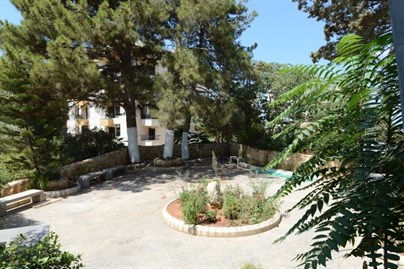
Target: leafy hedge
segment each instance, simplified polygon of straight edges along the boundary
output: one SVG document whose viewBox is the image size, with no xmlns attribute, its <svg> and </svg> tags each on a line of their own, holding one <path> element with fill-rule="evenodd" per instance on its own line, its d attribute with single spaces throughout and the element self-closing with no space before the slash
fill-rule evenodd
<svg viewBox="0 0 404 269">
<path fill-rule="evenodd" d="M 34 245 L 30 245 L 27 239 L 22 235 L 15 241 L 11 242 L 9 246 L 0 246 L 0 269 L 35 269 L 62 268 L 82 268 L 83 266 L 80 255 L 76 255 L 60 250 L 61 246 L 58 240 L 58 236 L 52 232 Z"/>
</svg>

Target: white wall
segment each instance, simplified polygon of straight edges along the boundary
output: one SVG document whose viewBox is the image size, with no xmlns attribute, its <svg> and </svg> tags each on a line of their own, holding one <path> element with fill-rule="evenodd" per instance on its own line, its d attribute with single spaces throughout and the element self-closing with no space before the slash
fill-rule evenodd
<svg viewBox="0 0 404 269">
<path fill-rule="evenodd" d="M 140 109 L 137 109 L 137 115 L 136 120 L 138 128 L 138 135 L 139 133 L 138 141 L 139 145 L 160 145 L 164 144 L 165 136 L 165 128 L 158 126 L 143 126 L 141 118 L 141 113 Z M 101 120 L 109 118 L 106 115 L 106 110 L 102 108 L 90 103 L 88 106 L 88 127 L 91 129 L 97 128 L 108 132 L 108 127 L 104 126 L 101 126 Z M 127 132 L 126 117 L 124 109 L 121 106 L 120 111 L 121 115 L 111 119 L 114 125 L 119 124 L 120 126 L 120 137 L 126 146 L 127 144 Z M 73 101 L 68 104 L 71 108 L 69 112 L 69 117 L 67 123 L 67 131 L 73 134 L 77 134 L 77 130 L 76 115 Z M 149 135 L 149 128 L 154 128 L 156 136 L 160 136 L 158 140 L 150 141 L 146 143 L 142 141 L 140 135 Z M 85 109 L 83 106 L 78 113 L 83 117 L 85 116 Z"/>
</svg>

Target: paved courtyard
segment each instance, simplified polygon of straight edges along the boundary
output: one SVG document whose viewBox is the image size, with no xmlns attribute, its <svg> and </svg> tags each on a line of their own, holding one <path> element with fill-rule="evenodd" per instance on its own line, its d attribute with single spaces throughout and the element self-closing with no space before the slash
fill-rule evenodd
<svg viewBox="0 0 404 269">
<path fill-rule="evenodd" d="M 296 254 L 303 252 L 310 244 L 313 234 L 308 233 L 298 236 L 291 236 L 283 242 L 274 245 L 273 241 L 285 233 L 298 218 L 302 212 L 296 212 L 284 217 L 278 228 L 257 235 L 235 238 L 216 238 L 198 237 L 178 232 L 168 227 L 163 221 L 161 210 L 170 200 L 174 199 L 184 184 L 184 180 L 180 179 L 177 172 L 155 172 L 137 171 L 93 186 L 89 189 L 78 194 L 61 199 L 57 199 L 46 205 L 20 211 L 0 219 L 0 229 L 39 224 L 49 224 L 51 230 L 59 235 L 63 249 L 81 255 L 86 268 L 239 268 L 248 261 L 264 268 L 295 268 L 298 263 L 292 260 Z M 236 169 L 223 169 L 220 174 L 226 178 L 222 184 L 239 184 L 246 187 L 252 176 L 247 171 Z M 354 258 L 346 259 L 342 258 L 345 252 L 335 254 L 335 259 L 326 267 L 338 269 L 362 268 L 362 261 Z M 189 179 L 195 181 L 214 173 L 207 163 L 190 167 Z M 297 192 L 285 198 L 281 206 L 282 213 L 305 194 Z M 265 178 L 272 182 L 268 192 L 273 192 L 280 187 L 284 179 L 278 178 Z"/>
</svg>

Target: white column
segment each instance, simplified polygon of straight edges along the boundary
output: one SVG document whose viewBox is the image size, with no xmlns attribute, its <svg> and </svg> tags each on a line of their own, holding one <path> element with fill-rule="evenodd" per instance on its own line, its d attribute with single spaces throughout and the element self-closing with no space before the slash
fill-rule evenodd
<svg viewBox="0 0 404 269">
<path fill-rule="evenodd" d="M 182 159 L 184 160 L 188 160 L 189 158 L 189 152 L 188 137 L 189 133 L 187 132 L 183 132 L 182 135 L 181 147 Z"/>
<path fill-rule="evenodd" d="M 129 127 L 131 128 L 127 128 L 128 142 L 128 147 L 129 159 L 130 163 L 135 163 L 140 162 L 140 158 L 138 142 L 138 137 L 137 128 L 135 127 Z"/>
<path fill-rule="evenodd" d="M 168 130 L 167 128 L 166 132 L 164 148 L 163 158 L 165 159 L 172 158 L 173 153 L 174 135 L 174 130 Z"/>
</svg>

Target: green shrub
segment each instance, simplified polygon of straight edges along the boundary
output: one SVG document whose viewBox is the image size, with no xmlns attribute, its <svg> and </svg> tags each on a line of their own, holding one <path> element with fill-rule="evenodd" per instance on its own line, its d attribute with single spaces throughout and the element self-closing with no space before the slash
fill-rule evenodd
<svg viewBox="0 0 404 269">
<path fill-rule="evenodd" d="M 240 215 L 241 207 L 241 202 L 240 198 L 241 198 L 243 194 L 241 189 L 238 187 L 234 187 L 228 186 L 224 192 L 223 199 L 223 212 L 226 218 L 233 220 L 238 219 Z"/>
<path fill-rule="evenodd" d="M 179 194 L 179 198 L 184 219 L 185 223 L 190 224 L 198 224 L 198 218 L 200 214 L 204 214 L 206 211 L 206 206 L 208 202 L 208 198 L 207 193 L 203 188 L 199 187 L 199 188 L 192 190 L 184 190 Z"/>
<path fill-rule="evenodd" d="M 0 269 L 33 269 L 62 268 L 79 268 L 83 267 L 80 255 L 74 255 L 68 252 L 60 250 L 61 246 L 58 242 L 58 236 L 52 232 L 37 243 L 33 245 L 28 244 L 28 240 L 22 235 L 15 241 L 11 242 L 8 247 L 0 246 Z"/>
<path fill-rule="evenodd" d="M 59 141 L 60 153 L 60 159 L 63 164 L 68 164 L 74 162 L 80 161 L 85 159 L 90 158 L 110 152 L 120 149 L 124 147 L 120 140 L 115 140 L 112 136 L 100 129 L 95 128 L 91 130 L 89 129 L 83 129 L 81 133 L 77 135 L 73 135 L 68 133 Z"/>
<path fill-rule="evenodd" d="M 256 224 L 271 218 L 277 211 L 277 202 L 266 198 L 266 190 L 268 185 L 267 181 L 262 180 L 260 181 L 251 182 L 252 190 L 252 195 L 247 195 L 238 187 L 227 187 L 223 195 L 223 212 L 226 218 L 234 220 L 236 224 Z"/>
<path fill-rule="evenodd" d="M 238 186 L 235 187 L 231 186 L 226 187 L 222 197 L 222 202 L 221 207 L 226 218 L 232 220 L 234 225 L 241 225 L 256 224 L 271 218 L 277 211 L 277 202 L 266 198 L 266 191 L 268 184 L 266 180 L 251 182 L 252 190 L 253 188 L 252 195 L 245 194 L 242 189 Z M 185 223 L 190 224 L 197 224 L 201 220 L 208 222 L 215 222 L 217 211 L 213 210 L 208 210 L 209 198 L 207 194 L 206 187 L 208 181 L 202 181 L 202 183 L 196 188 L 192 190 L 185 190 L 178 194 Z"/>
<path fill-rule="evenodd" d="M 0 186 L 2 186 L 14 180 L 30 177 L 33 175 L 33 171 L 26 168 L 27 167 L 23 162 L 19 162 L 18 159 L 23 157 L 19 154 L 13 154 L 10 153 L 6 154 L 0 154 Z"/>
<path fill-rule="evenodd" d="M 14 177 L 13 176 L 6 168 L 3 164 L 0 163 L 0 186 L 2 186 L 13 180 Z"/>
<path fill-rule="evenodd" d="M 210 210 L 206 211 L 204 215 L 207 222 L 209 223 L 213 223 L 217 220 L 216 217 L 217 211 L 215 210 Z"/>
</svg>

